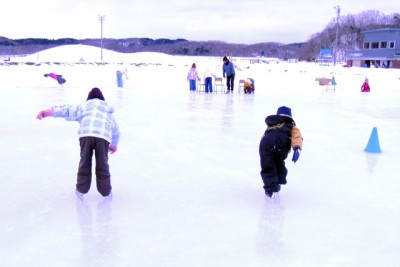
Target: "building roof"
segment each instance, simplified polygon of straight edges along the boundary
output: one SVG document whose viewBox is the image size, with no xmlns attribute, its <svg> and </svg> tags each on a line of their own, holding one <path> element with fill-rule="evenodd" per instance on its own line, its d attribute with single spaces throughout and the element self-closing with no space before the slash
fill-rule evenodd
<svg viewBox="0 0 400 267">
<path fill-rule="evenodd" d="M 378 29 L 370 30 L 365 30 L 360 33 L 366 33 L 381 32 L 392 31 L 396 32 L 400 32 L 400 29 L 398 28 L 382 28 Z"/>
</svg>

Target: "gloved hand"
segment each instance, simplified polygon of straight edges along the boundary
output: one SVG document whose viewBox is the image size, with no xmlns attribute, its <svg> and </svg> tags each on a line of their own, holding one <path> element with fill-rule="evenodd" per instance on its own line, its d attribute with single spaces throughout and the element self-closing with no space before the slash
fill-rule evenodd
<svg viewBox="0 0 400 267">
<path fill-rule="evenodd" d="M 48 109 L 50 110 L 44 110 L 39 112 L 36 118 L 40 120 L 46 117 L 50 116 L 54 116 L 54 113 L 52 109 Z"/>
<path fill-rule="evenodd" d="M 111 155 L 112 154 L 116 152 L 117 150 L 117 146 L 115 145 L 111 145 L 110 143 L 109 147 L 109 151 Z"/>
<path fill-rule="evenodd" d="M 292 159 L 293 162 L 296 163 L 300 156 L 300 151 L 301 151 L 299 147 L 294 147 L 293 149 L 294 153 Z"/>
</svg>

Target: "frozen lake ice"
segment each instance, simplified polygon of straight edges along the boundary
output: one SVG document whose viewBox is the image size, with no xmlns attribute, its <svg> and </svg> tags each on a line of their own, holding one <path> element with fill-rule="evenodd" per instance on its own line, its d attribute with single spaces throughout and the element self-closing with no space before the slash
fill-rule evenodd
<svg viewBox="0 0 400 267">
<path fill-rule="evenodd" d="M 41 77 L 48 67 L 39 66 L 0 67 L 0 94 L 2 154 L 0 163 L 2 182 L 0 216 L 0 255 L 4 266 L 399 266 L 400 212 L 396 204 L 400 186 L 397 142 L 398 136 L 400 92 L 398 70 L 322 69 L 309 65 L 252 66 L 237 75 L 254 75 L 256 86 L 256 95 L 190 93 L 185 77 L 188 66 L 176 63 L 174 67 L 166 65 L 135 68 L 129 66 L 129 78 L 124 89 L 117 89 L 114 83 L 114 66 L 101 67 L 73 66 L 57 67 L 67 79 L 66 86 L 60 87 Z M 100 86 L 106 99 L 116 107 L 116 118 L 122 133 L 118 152 L 109 156 L 113 194 L 113 201 L 105 201 L 97 192 L 94 184 L 82 203 L 75 198 L 74 189 L 79 158 L 78 123 L 51 118 L 40 121 L 34 119 L 38 111 L 59 104 L 77 104 L 84 101 L 90 88 Z M 304 147 L 297 164 L 287 160 L 288 184 L 282 188 L 279 198 L 272 201 L 264 197 L 260 173 L 258 145 L 265 126 L 264 119 L 282 105 L 291 106 L 294 119 L 304 136 Z M 314 78 L 323 72 L 332 72 L 339 84 L 336 92 L 327 92 L 315 83 Z M 377 154 L 364 152 L 373 127 L 377 127 L 382 153 Z M 372 85 L 370 95 L 358 92 L 365 75 L 369 75 Z"/>
</svg>

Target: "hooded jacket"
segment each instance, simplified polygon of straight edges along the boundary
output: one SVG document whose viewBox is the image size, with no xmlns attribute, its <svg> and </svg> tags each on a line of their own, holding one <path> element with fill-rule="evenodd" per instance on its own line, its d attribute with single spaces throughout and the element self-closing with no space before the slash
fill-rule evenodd
<svg viewBox="0 0 400 267">
<path fill-rule="evenodd" d="M 268 127 L 263 136 L 263 138 L 267 138 L 266 142 L 267 142 L 269 148 L 275 146 L 285 150 L 290 151 L 291 147 L 298 147 L 302 150 L 302 143 L 303 139 L 300 131 L 298 127 L 296 127 L 294 120 L 290 117 L 279 115 L 269 115 L 265 120 Z"/>
<path fill-rule="evenodd" d="M 362 83 L 361 92 L 370 92 L 370 87 L 368 83 L 369 82 L 365 82 L 363 84 Z"/>
<path fill-rule="evenodd" d="M 120 134 L 118 126 L 113 115 L 114 109 L 105 101 L 95 98 L 86 101 L 83 105 L 66 105 L 53 107 L 54 117 L 60 117 L 64 118 L 68 121 L 77 121 L 80 125 L 78 132 L 79 137 L 88 137 L 88 136 L 101 138 L 106 140 L 111 144 L 117 146 L 119 141 Z"/>
</svg>

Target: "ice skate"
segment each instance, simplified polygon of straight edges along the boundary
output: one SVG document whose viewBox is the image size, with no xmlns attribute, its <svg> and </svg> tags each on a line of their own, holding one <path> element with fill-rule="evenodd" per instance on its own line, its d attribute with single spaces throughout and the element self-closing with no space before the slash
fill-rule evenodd
<svg viewBox="0 0 400 267">
<path fill-rule="evenodd" d="M 111 201 L 112 199 L 112 191 L 109 193 L 110 194 L 106 196 L 105 195 L 104 200 Z"/>
<path fill-rule="evenodd" d="M 269 199 L 274 199 L 276 197 L 277 193 L 278 192 L 270 192 L 266 191 L 265 193 L 266 197 L 271 198 Z"/>
<path fill-rule="evenodd" d="M 83 201 L 83 196 L 84 194 L 76 190 L 75 193 L 78 199 L 82 201 Z"/>
<path fill-rule="evenodd" d="M 268 203 L 274 204 L 278 204 L 280 203 L 280 199 L 279 192 L 270 192 L 265 194 L 265 198 Z"/>
</svg>

